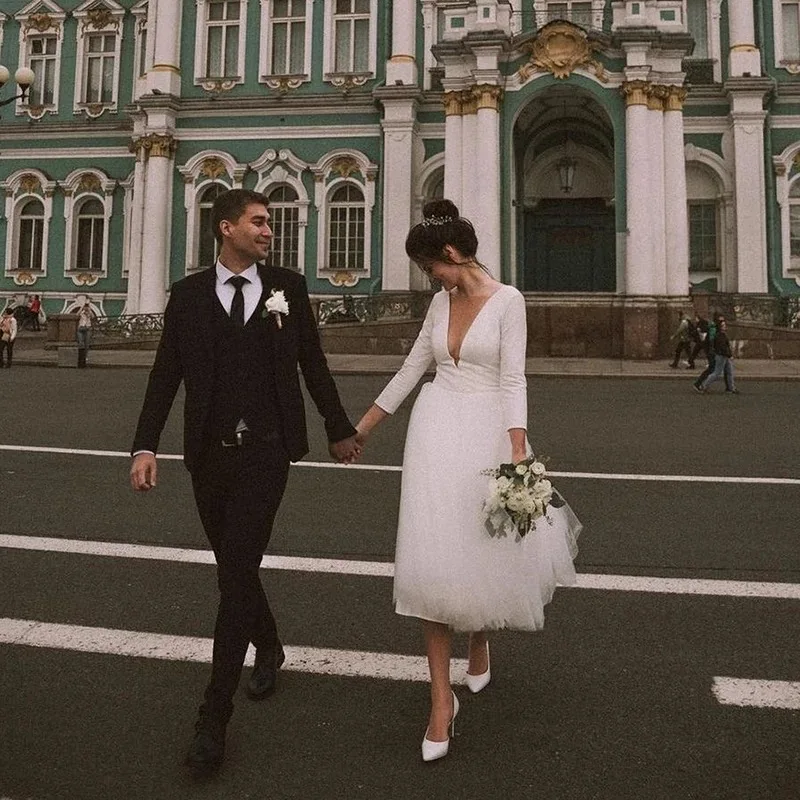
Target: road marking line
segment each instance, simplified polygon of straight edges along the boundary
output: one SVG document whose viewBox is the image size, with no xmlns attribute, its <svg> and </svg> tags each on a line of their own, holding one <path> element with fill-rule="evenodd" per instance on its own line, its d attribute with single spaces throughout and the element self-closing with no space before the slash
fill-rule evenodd
<svg viewBox="0 0 800 800">
<path fill-rule="evenodd" d="M 207 638 L 163 634 L 5 618 L 0 618 L 0 643 L 92 653 L 175 661 L 211 663 L 214 640 Z M 426 657 L 374 652 L 312 647 L 285 646 L 286 661 L 282 669 L 315 674 L 425 682 L 430 680 Z M 467 664 L 466 659 L 453 659 L 455 683 L 464 683 Z M 253 665 L 255 650 L 250 646 L 245 665 Z"/>
<path fill-rule="evenodd" d="M 574 588 L 596 590 L 691 595 L 800 600 L 800 584 L 779 582 L 740 581 L 717 579 L 670 578 L 605 574 L 579 573 Z M 67 539 L 0 534 L 0 548 L 55 552 L 83 555 L 202 564 L 215 564 L 213 552 L 209 550 Z M 264 555 L 261 564 L 263 569 L 391 578 L 394 573 L 394 563 L 369 561 L 271 555 Z"/>
<path fill-rule="evenodd" d="M 800 682 L 754 679 L 746 679 L 726 677 L 714 677 L 712 688 L 714 695 L 720 704 L 747 707 L 757 707 L 796 710 L 800 709 Z"/>
<path fill-rule="evenodd" d="M 800 478 L 759 477 L 739 476 L 712 476 L 692 475 L 568 472 L 553 471 L 548 475 L 559 478 L 602 480 L 698 483 L 721 483 L 777 485 L 800 485 Z M 95 450 L 67 448 L 13 445 L 0 445 L 0 451 L 7 451 L 124 458 L 130 458 L 129 452 L 119 451 Z M 330 462 L 301 461 L 293 464 L 294 467 L 372 471 L 381 472 L 402 472 L 402 466 L 394 465 L 362 464 L 353 464 L 349 465 Z M 182 460 L 183 456 L 179 454 L 158 454 L 158 460 Z"/>
</svg>

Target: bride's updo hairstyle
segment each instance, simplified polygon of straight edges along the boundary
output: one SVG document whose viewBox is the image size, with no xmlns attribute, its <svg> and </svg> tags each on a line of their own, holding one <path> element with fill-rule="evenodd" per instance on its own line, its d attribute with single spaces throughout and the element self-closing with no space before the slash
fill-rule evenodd
<svg viewBox="0 0 800 800">
<path fill-rule="evenodd" d="M 472 223 L 461 216 L 457 207 L 452 201 L 445 199 L 429 201 L 423 208 L 423 221 L 412 228 L 407 237 L 405 246 L 407 254 L 423 271 L 429 271 L 431 264 L 436 261 L 455 263 L 445 251 L 447 245 L 452 246 L 468 260 L 475 261 L 478 242 Z"/>
</svg>

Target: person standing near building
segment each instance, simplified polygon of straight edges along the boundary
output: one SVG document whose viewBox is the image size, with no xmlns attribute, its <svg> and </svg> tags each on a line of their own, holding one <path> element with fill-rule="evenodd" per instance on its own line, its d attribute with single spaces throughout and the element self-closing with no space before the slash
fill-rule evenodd
<svg viewBox="0 0 800 800">
<path fill-rule="evenodd" d="M 727 333 L 727 324 L 725 318 L 720 318 L 714 341 L 714 365 L 713 372 L 702 383 L 699 387 L 700 392 L 706 392 L 711 384 L 723 377 L 725 380 L 727 393 L 738 393 L 735 384 L 732 360 L 732 350 Z"/>
<path fill-rule="evenodd" d="M 82 307 L 79 313 L 77 328 L 78 360 L 78 368 L 85 368 L 87 364 L 87 359 L 88 351 L 91 345 L 91 338 L 93 322 L 93 316 L 90 303 L 87 300 Z"/>
<path fill-rule="evenodd" d="M 130 478 L 133 489 L 144 493 L 157 485 L 156 454 L 160 436 L 181 382 L 185 383 L 184 462 L 190 472 L 199 516 L 216 557 L 220 598 L 214 635 L 212 670 L 187 757 L 189 767 L 202 774 L 218 768 L 224 759 L 226 731 L 249 643 L 256 645 L 256 662 L 247 687 L 250 698 L 259 701 L 273 693 L 285 653 L 260 578 L 260 565 L 285 488 L 291 462 L 301 459 L 309 450 L 298 366 L 309 393 L 325 422 L 330 454 L 339 463 L 350 463 L 361 454 L 355 431 L 344 410 L 322 349 L 304 277 L 290 270 L 264 265 L 272 237 L 266 196 L 237 188 L 217 196 L 212 209 L 213 230 L 220 248 L 215 266 L 174 283 L 164 315 L 164 327 L 133 442 Z"/>
<path fill-rule="evenodd" d="M 685 351 L 690 369 L 694 367 L 692 355 L 693 324 L 686 312 L 682 312 L 680 321 L 677 329 L 670 337 L 672 341 L 678 340 L 673 360 L 670 364 L 670 367 L 677 368 L 679 363 L 681 354 Z"/>
<path fill-rule="evenodd" d="M 14 342 L 17 336 L 18 324 L 11 307 L 6 307 L 0 320 L 0 369 L 4 366 L 11 369 L 13 357 Z M 4 364 L 4 353 L 7 357 L 7 363 Z"/>
<path fill-rule="evenodd" d="M 704 353 L 708 361 L 710 350 L 708 335 L 709 331 L 709 321 L 698 314 L 695 314 L 694 323 L 694 329 L 693 346 L 689 361 L 690 366 L 694 367 L 697 357 L 700 353 Z"/>
</svg>

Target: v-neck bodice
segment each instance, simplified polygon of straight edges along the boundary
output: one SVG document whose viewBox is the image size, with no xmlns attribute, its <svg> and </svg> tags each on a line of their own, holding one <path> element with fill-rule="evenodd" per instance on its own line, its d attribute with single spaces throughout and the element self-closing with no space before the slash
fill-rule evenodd
<svg viewBox="0 0 800 800">
<path fill-rule="evenodd" d="M 454 360 L 448 348 L 448 332 L 450 317 L 450 295 L 443 290 L 434 295 L 420 333 L 403 366 L 376 401 L 381 408 L 392 414 L 434 361 L 436 368 L 435 382 L 438 387 L 452 392 L 465 393 L 485 392 L 501 394 L 507 418 L 519 427 L 526 427 L 526 410 L 525 353 L 527 336 L 525 302 L 520 292 L 511 286 L 502 285 L 483 305 L 463 337 L 458 362 Z"/>
<path fill-rule="evenodd" d="M 446 329 L 446 345 L 448 354 L 457 368 L 459 364 L 464 344 L 472 329 L 481 315 L 485 307 L 491 302 L 495 295 L 502 291 L 503 286 L 501 285 L 490 295 L 486 298 L 466 328 L 461 338 L 459 346 L 456 350 L 458 354 L 457 357 L 453 355 L 453 350 L 450 346 L 450 329 L 452 321 L 452 296 L 448 292 L 447 309 L 448 311 Z"/>
</svg>

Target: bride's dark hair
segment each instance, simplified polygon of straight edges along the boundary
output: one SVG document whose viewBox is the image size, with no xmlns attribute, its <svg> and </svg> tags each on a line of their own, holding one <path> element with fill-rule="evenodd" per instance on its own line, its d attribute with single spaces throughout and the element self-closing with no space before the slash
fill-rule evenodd
<svg viewBox="0 0 800 800">
<path fill-rule="evenodd" d="M 450 245 L 470 260 L 475 260 L 478 242 L 473 225 L 470 221 L 460 216 L 459 210 L 453 202 L 447 199 L 429 201 L 423 208 L 423 221 L 412 228 L 407 237 L 405 247 L 408 256 L 424 270 L 435 261 L 442 261 L 454 263 L 445 250 L 446 245 Z"/>
</svg>

